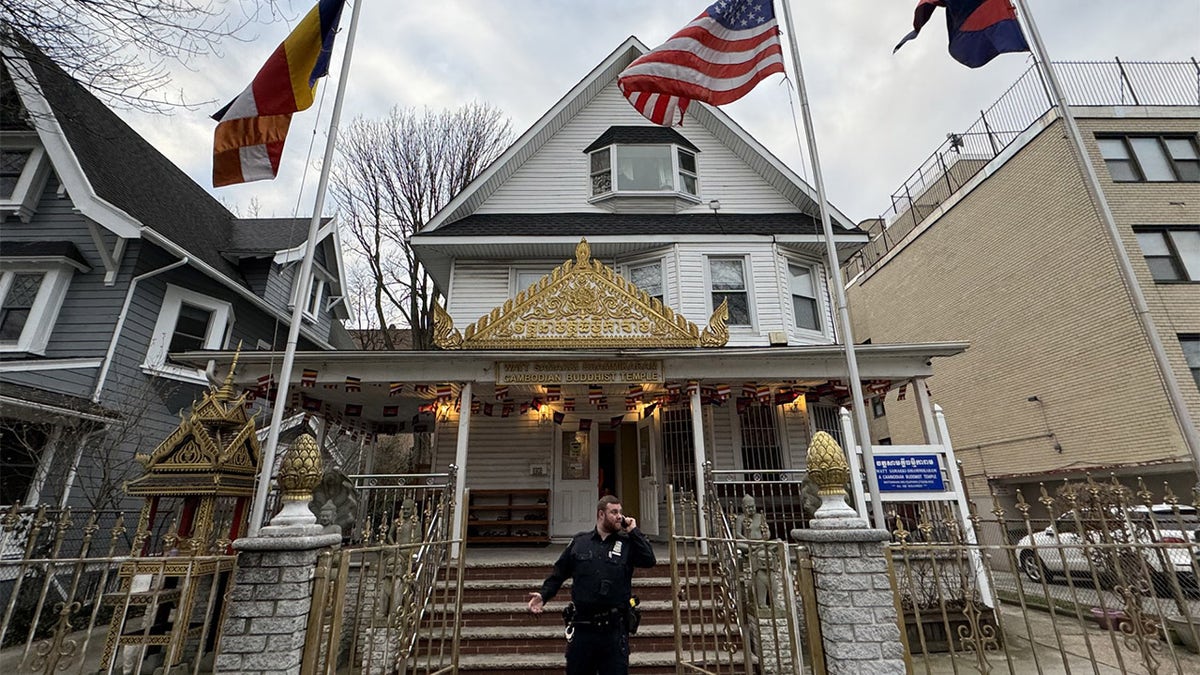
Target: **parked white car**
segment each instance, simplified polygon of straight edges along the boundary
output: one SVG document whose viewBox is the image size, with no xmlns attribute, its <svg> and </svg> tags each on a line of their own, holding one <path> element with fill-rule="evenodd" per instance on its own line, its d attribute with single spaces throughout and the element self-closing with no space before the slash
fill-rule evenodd
<svg viewBox="0 0 1200 675">
<path fill-rule="evenodd" d="M 1126 516 L 1118 512 L 1105 519 L 1111 535 L 1110 544 L 1101 544 L 1106 539 L 1097 531 L 1079 532 L 1079 522 L 1073 512 L 1065 513 L 1044 529 L 1025 536 L 1017 544 L 1017 558 L 1022 572 L 1033 581 L 1051 581 L 1055 576 L 1066 575 L 1090 576 L 1101 571 L 1106 552 L 1114 550 L 1113 544 L 1127 544 L 1142 555 L 1156 585 L 1161 587 L 1166 571 L 1173 571 L 1181 583 L 1195 587 L 1200 563 L 1200 519 L 1194 506 L 1156 504 L 1149 507 L 1137 506 L 1129 508 Z"/>
</svg>

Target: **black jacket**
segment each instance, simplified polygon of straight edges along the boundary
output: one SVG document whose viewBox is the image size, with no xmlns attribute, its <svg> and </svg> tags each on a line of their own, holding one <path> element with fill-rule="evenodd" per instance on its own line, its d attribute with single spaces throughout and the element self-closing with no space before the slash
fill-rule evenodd
<svg viewBox="0 0 1200 675">
<path fill-rule="evenodd" d="M 628 533 L 616 533 L 603 540 L 595 529 L 578 533 L 557 560 L 551 574 L 542 585 L 540 593 L 544 602 L 549 602 L 557 593 L 566 578 L 573 579 L 572 599 L 581 612 L 592 613 L 614 608 L 628 607 L 631 594 L 631 584 L 634 568 L 649 568 L 655 566 L 655 554 L 649 541 L 641 531 L 636 528 Z"/>
</svg>

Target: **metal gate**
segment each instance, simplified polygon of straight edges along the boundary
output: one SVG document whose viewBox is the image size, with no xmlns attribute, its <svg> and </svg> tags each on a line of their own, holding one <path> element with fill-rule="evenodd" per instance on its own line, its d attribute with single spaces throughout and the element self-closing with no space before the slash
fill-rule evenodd
<svg viewBox="0 0 1200 675">
<path fill-rule="evenodd" d="M 701 506 L 687 492 L 677 497 L 672 486 L 668 486 L 668 521 L 676 658 L 681 672 L 713 675 L 800 672 L 802 662 L 798 603 L 812 592 L 799 594 L 787 543 L 780 540 L 751 540 L 735 537 L 730 521 L 715 499 Z M 708 536 L 701 537 L 686 533 L 699 532 L 699 518 L 707 518 Z"/>
</svg>

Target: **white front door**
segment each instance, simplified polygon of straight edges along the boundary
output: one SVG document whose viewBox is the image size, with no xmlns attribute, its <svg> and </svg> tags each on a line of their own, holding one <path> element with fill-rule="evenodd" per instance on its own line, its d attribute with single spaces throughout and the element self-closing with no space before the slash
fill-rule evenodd
<svg viewBox="0 0 1200 675">
<path fill-rule="evenodd" d="M 653 416 L 640 420 L 637 424 L 637 439 L 639 470 L 639 495 L 640 511 L 638 525 L 642 532 L 648 535 L 657 535 L 659 530 L 659 504 L 660 498 L 658 486 L 657 455 L 653 429 Z"/>
<path fill-rule="evenodd" d="M 589 431 L 568 431 L 556 426 L 554 456 L 554 474 L 551 536 L 572 536 L 578 532 L 594 528 L 596 519 L 596 506 L 598 499 L 598 435 L 597 428 L 594 424 Z"/>
</svg>

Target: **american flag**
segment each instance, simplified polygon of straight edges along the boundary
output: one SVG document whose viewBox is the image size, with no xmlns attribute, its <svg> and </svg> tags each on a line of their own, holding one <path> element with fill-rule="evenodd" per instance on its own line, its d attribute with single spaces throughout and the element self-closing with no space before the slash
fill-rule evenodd
<svg viewBox="0 0 1200 675">
<path fill-rule="evenodd" d="M 618 76 L 618 84 L 623 94 L 640 113 L 654 123 L 666 126 L 680 126 L 689 103 L 696 99 L 714 106 L 730 103 L 747 94 L 757 83 L 771 74 L 784 72 L 779 33 L 772 0 L 718 0 L 694 20 L 660 46 L 638 58 Z"/>
</svg>

